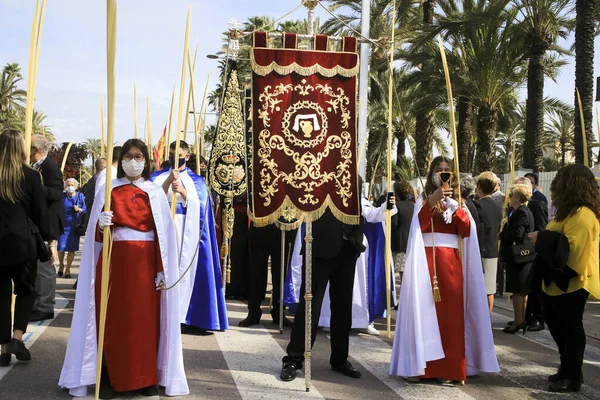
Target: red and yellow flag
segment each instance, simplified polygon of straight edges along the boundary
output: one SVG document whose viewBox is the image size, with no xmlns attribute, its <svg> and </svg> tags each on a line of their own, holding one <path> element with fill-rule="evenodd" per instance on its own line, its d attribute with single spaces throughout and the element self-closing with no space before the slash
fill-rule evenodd
<svg viewBox="0 0 600 400">
<path fill-rule="evenodd" d="M 159 167 L 161 167 L 160 166 L 164 160 L 165 151 L 166 139 L 166 124 L 165 127 L 163 131 L 163 133 L 159 141 L 153 150 L 153 156 L 156 163 Z"/>
</svg>

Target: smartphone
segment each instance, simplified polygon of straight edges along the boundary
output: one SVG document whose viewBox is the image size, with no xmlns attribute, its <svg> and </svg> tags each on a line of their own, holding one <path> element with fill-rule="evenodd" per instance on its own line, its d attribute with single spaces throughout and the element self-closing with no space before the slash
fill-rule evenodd
<svg viewBox="0 0 600 400">
<path fill-rule="evenodd" d="M 388 210 L 392 210 L 393 209 L 393 205 L 390 202 L 391 198 L 394 196 L 394 192 L 388 192 L 387 195 L 387 206 L 386 206 Z"/>
<path fill-rule="evenodd" d="M 450 181 L 452 174 L 451 172 L 440 172 L 440 180 L 442 184 L 448 183 Z"/>
</svg>

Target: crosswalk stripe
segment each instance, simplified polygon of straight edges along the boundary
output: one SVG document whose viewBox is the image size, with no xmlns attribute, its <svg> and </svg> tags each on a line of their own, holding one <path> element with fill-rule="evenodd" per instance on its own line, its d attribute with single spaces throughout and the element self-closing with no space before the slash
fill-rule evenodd
<svg viewBox="0 0 600 400">
<path fill-rule="evenodd" d="M 363 367 L 391 389 L 403 399 L 471 399 L 475 399 L 458 388 L 451 386 L 411 384 L 406 383 L 402 378 L 389 374 L 389 368 L 392 352 L 392 348 L 380 338 L 372 336 L 361 336 L 350 336 L 350 357 L 355 360 Z"/>
<path fill-rule="evenodd" d="M 288 399 L 298 397 L 305 399 L 320 399 L 324 398 L 314 386 L 306 394 L 303 376 L 299 371 L 298 378 L 291 382 L 284 382 L 279 379 L 280 365 L 279 360 L 286 354 L 267 329 L 254 327 L 249 335 L 246 329 L 237 327 L 237 323 L 246 317 L 246 313 L 229 311 L 230 329 L 224 332 L 220 332 L 216 336 L 219 346 L 223 354 L 241 397 L 245 400 L 252 400 L 256 399 L 273 400 Z"/>
</svg>

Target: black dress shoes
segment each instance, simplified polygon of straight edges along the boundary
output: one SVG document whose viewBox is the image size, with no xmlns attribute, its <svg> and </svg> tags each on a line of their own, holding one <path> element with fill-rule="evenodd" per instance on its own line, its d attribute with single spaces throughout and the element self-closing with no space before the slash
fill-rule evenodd
<svg viewBox="0 0 600 400">
<path fill-rule="evenodd" d="M 10 353 L 3 353 L 1 354 L 0 355 L 0 367 L 6 367 L 10 365 L 12 354 Z"/>
<path fill-rule="evenodd" d="M 283 365 L 280 375 L 280 378 L 284 381 L 291 381 L 295 379 L 296 377 L 297 372 L 298 368 L 292 363 L 288 363 Z"/>
<path fill-rule="evenodd" d="M 154 385 L 141 389 L 141 394 L 147 397 L 156 396 L 159 394 L 158 386 L 157 385 Z"/>
<path fill-rule="evenodd" d="M 31 354 L 29 350 L 25 346 L 23 342 L 17 339 L 13 338 L 9 343 L 9 352 L 16 355 L 17 360 L 22 361 L 31 361 Z"/>
<path fill-rule="evenodd" d="M 34 311 L 30 316 L 29 321 L 31 322 L 35 322 L 44 320 L 53 319 L 54 317 L 54 312 L 48 313 L 41 312 L 39 311 Z"/>
<path fill-rule="evenodd" d="M 581 382 L 563 378 L 559 378 L 556 382 L 551 383 L 548 390 L 551 392 L 558 393 L 579 392 L 581 387 Z"/>
<path fill-rule="evenodd" d="M 542 331 L 545 329 L 545 325 L 543 321 L 534 320 L 528 325 L 528 329 L 526 329 L 530 332 L 537 332 Z"/>
<path fill-rule="evenodd" d="M 350 362 L 346 361 L 346 363 L 340 366 L 332 366 L 332 370 L 339 372 L 345 375 L 346 376 L 353 378 L 361 378 L 361 372 L 354 368 Z"/>
<path fill-rule="evenodd" d="M 238 326 L 241 327 L 249 327 L 255 325 L 259 325 L 260 323 L 260 318 L 255 318 L 248 316 L 243 320 L 238 323 Z"/>
</svg>

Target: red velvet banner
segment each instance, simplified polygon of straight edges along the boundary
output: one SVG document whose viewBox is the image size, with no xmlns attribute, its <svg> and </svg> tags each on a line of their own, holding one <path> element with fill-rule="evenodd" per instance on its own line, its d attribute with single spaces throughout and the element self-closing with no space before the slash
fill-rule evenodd
<svg viewBox="0 0 600 400">
<path fill-rule="evenodd" d="M 318 219 L 328 207 L 340 221 L 349 224 L 358 224 L 360 215 L 358 182 L 357 178 L 356 99 L 357 76 L 359 67 L 355 38 L 345 38 L 341 52 L 299 50 L 295 48 L 297 41 L 295 35 L 285 34 L 285 49 L 271 49 L 264 47 L 267 42 L 265 33 L 255 34 L 255 46 L 251 51 L 251 62 L 253 71 L 252 114 L 252 169 L 253 219 L 257 225 L 266 225 L 274 222 L 281 216 L 285 217 L 296 216 L 310 222 Z"/>
</svg>

